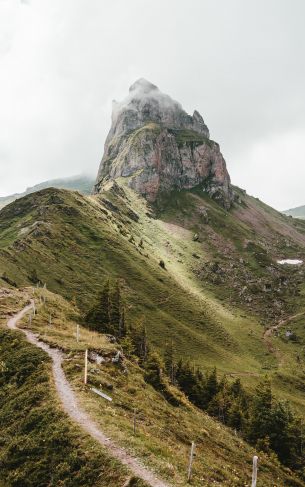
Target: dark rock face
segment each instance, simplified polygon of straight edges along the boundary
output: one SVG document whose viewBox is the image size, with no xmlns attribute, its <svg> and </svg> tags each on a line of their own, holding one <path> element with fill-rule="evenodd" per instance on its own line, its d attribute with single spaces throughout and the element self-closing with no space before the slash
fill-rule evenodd
<svg viewBox="0 0 305 487">
<path fill-rule="evenodd" d="M 209 139 L 209 131 L 201 116 L 196 110 L 192 117 L 184 111 L 179 103 L 159 91 L 157 87 L 145 80 L 140 79 L 130 87 L 127 99 L 120 103 L 113 102 L 112 126 L 106 140 L 104 153 L 99 170 L 95 187 L 95 192 L 101 192 L 105 182 L 121 177 L 128 178 L 128 185 L 151 202 L 155 202 L 159 197 L 175 189 L 188 189 L 201 185 L 202 189 L 226 208 L 230 207 L 233 200 L 233 194 L 225 162 L 220 151 L 218 144 Z"/>
</svg>

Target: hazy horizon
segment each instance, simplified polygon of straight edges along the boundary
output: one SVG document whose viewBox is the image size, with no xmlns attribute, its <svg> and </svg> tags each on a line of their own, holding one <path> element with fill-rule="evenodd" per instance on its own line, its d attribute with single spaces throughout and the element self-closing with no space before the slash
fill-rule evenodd
<svg viewBox="0 0 305 487">
<path fill-rule="evenodd" d="M 0 143 L 0 196 L 22 192 L 27 188 L 43 181 L 85 173 L 95 177 L 102 156 L 104 143 L 111 121 L 111 101 L 126 98 L 129 86 L 137 79 L 143 76 L 180 103 L 189 114 L 196 109 L 201 113 L 211 133 L 211 138 L 219 143 L 233 183 L 278 209 L 283 210 L 305 204 L 304 186 L 305 176 L 305 72 L 304 59 L 305 33 L 302 25 L 305 12 L 305 5 L 301 0 L 257 2 L 234 0 L 229 3 L 224 0 L 192 0 L 186 9 L 185 2 L 170 0 L 165 4 L 158 0 L 148 6 L 141 0 L 120 0 L 100 2 L 96 0 L 0 0 L 0 62 L 2 70 L 0 81 L 1 122 Z"/>
</svg>

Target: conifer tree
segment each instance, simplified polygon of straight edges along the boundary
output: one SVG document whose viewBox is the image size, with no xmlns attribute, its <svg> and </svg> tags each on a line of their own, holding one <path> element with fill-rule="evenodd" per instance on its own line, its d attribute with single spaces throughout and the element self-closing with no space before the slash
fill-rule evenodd
<svg viewBox="0 0 305 487">
<path fill-rule="evenodd" d="M 118 278 L 109 293 L 109 319 L 111 328 L 115 336 L 120 336 L 120 332 L 121 309 L 121 300 L 120 283 Z"/>
<path fill-rule="evenodd" d="M 86 316 L 86 320 L 87 320 L 91 328 L 97 331 L 105 333 L 112 333 L 113 331 L 110 322 L 110 287 L 109 280 L 107 280 L 103 287 L 101 292 L 96 303 L 89 311 Z"/>
<path fill-rule="evenodd" d="M 157 352 L 151 352 L 147 354 L 147 359 L 145 365 L 145 372 L 144 377 L 145 381 L 153 386 L 156 390 L 163 391 L 165 388 L 165 383 L 162 376 L 162 372 L 164 369 L 164 365 L 161 358 Z"/>
<path fill-rule="evenodd" d="M 147 336 L 146 327 L 142 320 L 137 320 L 130 328 L 130 335 L 132 339 L 134 346 L 134 350 L 136 355 L 140 360 L 141 364 L 145 363 L 149 350 Z"/>
<path fill-rule="evenodd" d="M 180 359 L 177 366 L 176 378 L 179 386 L 182 390 L 190 399 L 191 400 L 193 400 L 193 393 L 195 382 L 195 380 L 194 375 L 190 366 L 189 362 L 185 362 L 184 363 L 182 359 Z"/>
<path fill-rule="evenodd" d="M 128 358 L 132 358 L 132 357 L 135 353 L 135 348 L 131 333 L 130 334 L 130 330 L 127 330 L 124 336 L 121 338 L 120 343 L 123 349 L 124 353 Z"/>
<path fill-rule="evenodd" d="M 126 333 L 125 314 L 125 310 L 121 298 L 120 283 L 118 279 L 112 287 L 109 282 L 111 281 L 107 280 L 102 289 L 95 304 L 89 311 L 86 316 L 86 318 L 91 328 L 103 333 L 108 333 L 113 335 L 118 338 L 124 337 Z"/>
<path fill-rule="evenodd" d="M 238 378 L 231 384 L 230 389 L 232 396 L 236 398 L 241 396 L 241 395 L 243 392 L 243 390 L 240 378 Z"/>
<path fill-rule="evenodd" d="M 199 407 L 204 408 L 206 404 L 205 395 L 205 379 L 202 373 L 197 369 L 191 366 L 189 362 L 184 363 L 181 358 L 177 364 L 176 371 L 176 381 L 179 386 L 184 393 L 188 396 L 189 400 Z"/>
<path fill-rule="evenodd" d="M 175 362 L 175 353 L 173 341 L 172 340 L 168 343 L 166 343 L 165 347 L 164 358 L 165 370 L 169 378 L 171 383 L 174 384 L 175 382 L 176 367 Z"/>
<path fill-rule="evenodd" d="M 119 322 L 119 326 L 118 335 L 120 339 L 126 335 L 126 331 L 125 314 L 125 310 L 124 306 L 121 305 L 120 311 Z"/>
<path fill-rule="evenodd" d="M 217 371 L 215 366 L 211 373 L 207 376 L 206 387 L 206 398 L 208 403 L 210 402 L 217 393 L 218 392 L 218 388 Z"/>
<path fill-rule="evenodd" d="M 293 415 L 290 407 L 288 403 L 283 401 L 274 401 L 272 409 L 271 420 L 271 424 L 269 434 L 270 442 L 270 446 L 277 454 L 280 460 L 285 463 L 286 460 L 291 459 L 293 455 L 293 451 L 294 439 L 292 434 L 292 430 L 291 426 L 293 422 Z"/>
<path fill-rule="evenodd" d="M 244 415 L 240 404 L 237 400 L 233 400 L 227 413 L 227 424 L 231 427 L 241 432 L 244 426 Z"/>
<path fill-rule="evenodd" d="M 258 385 L 256 389 L 254 397 L 252 403 L 252 407 L 249 420 L 248 427 L 248 433 L 247 435 L 249 440 L 255 444 L 258 439 L 262 439 L 269 436 L 272 424 L 272 397 L 271 384 L 269 379 L 265 377 L 265 380 Z"/>
<path fill-rule="evenodd" d="M 217 386 L 217 373 L 215 368 L 210 375 L 207 380 L 207 393 L 208 397 L 212 396 L 208 405 L 207 412 L 213 416 L 218 418 L 221 422 L 226 423 L 229 409 L 232 401 L 230 395 L 230 390 L 228 382 L 225 375 L 222 379 Z"/>
<path fill-rule="evenodd" d="M 40 279 L 39 279 L 37 274 L 37 270 L 35 268 L 30 272 L 29 279 L 33 284 L 38 284 L 40 283 Z"/>
</svg>

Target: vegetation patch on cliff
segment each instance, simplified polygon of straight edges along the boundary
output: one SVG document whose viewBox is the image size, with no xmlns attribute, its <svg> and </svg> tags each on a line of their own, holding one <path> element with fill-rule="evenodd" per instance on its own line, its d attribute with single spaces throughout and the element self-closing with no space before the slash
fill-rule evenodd
<svg viewBox="0 0 305 487">
<path fill-rule="evenodd" d="M 177 130 L 179 129 L 169 129 L 169 132 L 173 134 L 175 137 L 178 147 L 182 147 L 185 144 L 190 146 L 195 147 L 198 145 L 206 144 L 210 147 L 212 147 L 213 142 L 202 134 L 199 133 L 191 130 L 185 129 Z"/>
</svg>

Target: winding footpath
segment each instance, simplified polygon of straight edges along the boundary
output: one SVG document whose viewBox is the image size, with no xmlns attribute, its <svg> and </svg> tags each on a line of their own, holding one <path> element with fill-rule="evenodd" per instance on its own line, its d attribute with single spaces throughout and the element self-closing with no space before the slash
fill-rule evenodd
<svg viewBox="0 0 305 487">
<path fill-rule="evenodd" d="M 296 314 L 284 319 L 280 321 L 275 325 L 269 328 L 265 331 L 263 335 L 263 339 L 266 344 L 269 351 L 271 353 L 275 354 L 275 355 L 279 362 L 279 366 L 283 365 L 283 357 L 281 351 L 273 346 L 271 339 L 273 333 L 283 326 L 287 324 L 296 318 L 297 318 L 305 314 L 305 310 Z"/>
<path fill-rule="evenodd" d="M 79 405 L 75 394 L 70 385 L 63 371 L 62 364 L 64 357 L 63 353 L 57 349 L 52 348 L 37 338 L 35 334 L 28 330 L 24 329 L 19 329 L 26 335 L 27 341 L 38 347 L 47 353 L 52 360 L 52 368 L 56 388 L 64 410 L 74 422 L 78 423 L 84 431 L 90 435 L 104 447 L 108 450 L 113 457 L 129 468 L 132 473 L 143 480 L 152 487 L 170 487 L 170 485 L 159 479 L 155 475 L 152 471 L 142 465 L 138 459 L 128 454 L 124 448 L 119 447 L 112 442 L 100 428 Z M 10 329 L 17 329 L 17 323 L 27 312 L 33 309 L 33 302 L 18 313 L 8 320 L 7 325 Z"/>
</svg>

